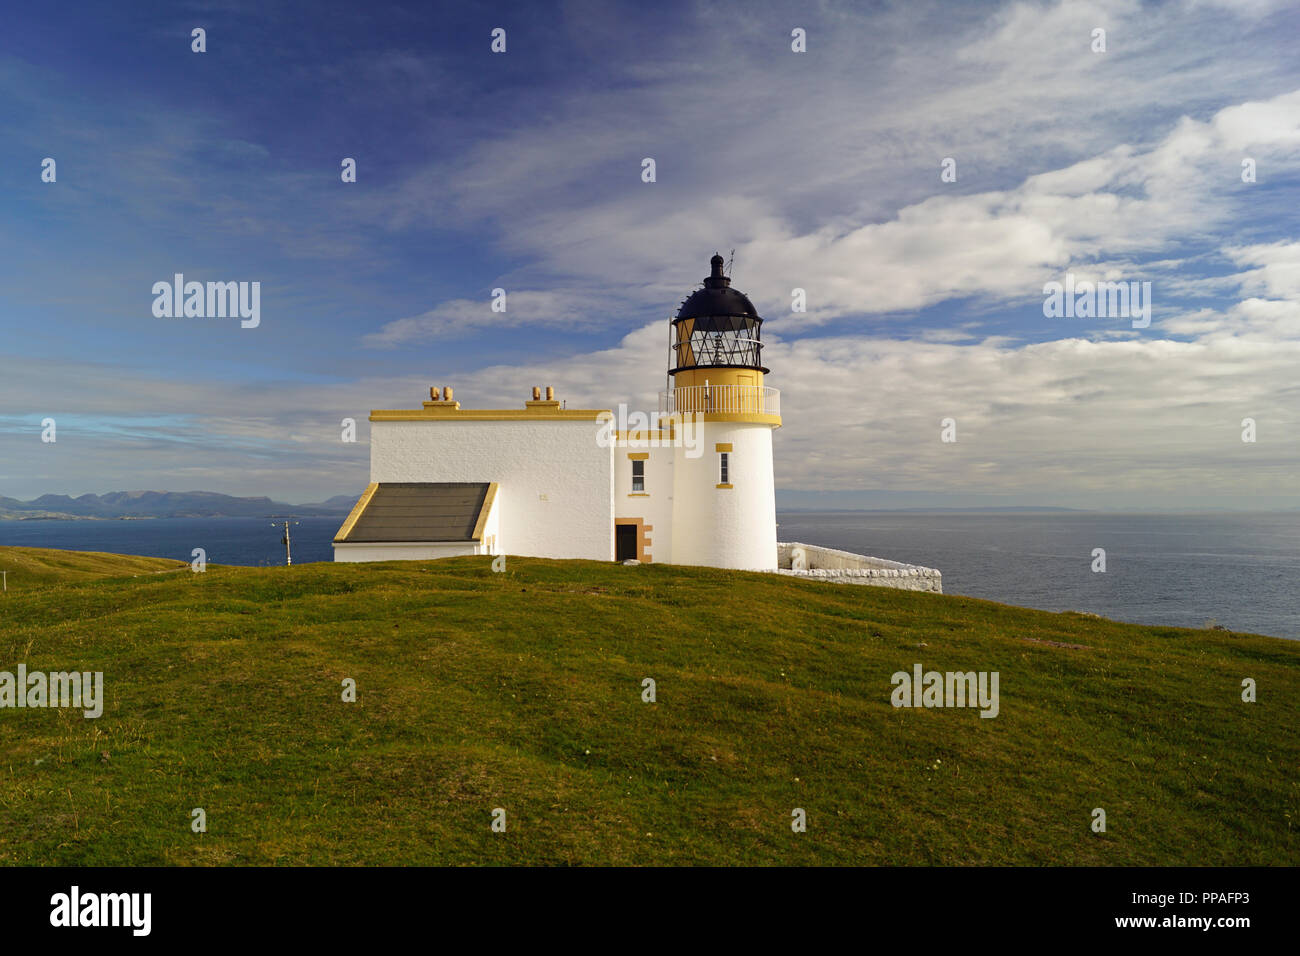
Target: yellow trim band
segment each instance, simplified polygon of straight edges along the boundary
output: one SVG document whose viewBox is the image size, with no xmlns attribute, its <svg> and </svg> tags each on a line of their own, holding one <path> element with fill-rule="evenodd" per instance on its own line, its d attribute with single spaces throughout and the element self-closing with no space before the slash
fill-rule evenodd
<svg viewBox="0 0 1300 956">
<path fill-rule="evenodd" d="M 687 417 L 696 422 L 725 422 L 763 424 L 778 427 L 782 427 L 782 419 L 780 415 L 760 413 L 710 413 L 685 411 L 674 413 L 676 420 L 680 421 Z"/>
<path fill-rule="evenodd" d="M 490 482 L 470 540 L 482 541 L 483 532 L 498 490 L 498 483 Z"/>
<path fill-rule="evenodd" d="M 368 419 L 372 422 L 418 421 L 599 421 L 599 416 L 613 414 L 608 410 L 586 409 L 557 409 L 549 406 L 543 410 L 471 410 L 443 408 L 384 410 L 372 410 Z"/>
<path fill-rule="evenodd" d="M 671 441 L 674 437 L 674 432 L 671 426 L 659 429 L 620 431 L 614 431 L 614 439 L 619 443 L 640 442 L 658 442 Z"/>
<path fill-rule="evenodd" d="M 338 532 L 334 538 L 334 542 L 344 542 L 358 520 L 370 502 L 379 487 L 378 483 L 369 483 Z"/>
</svg>

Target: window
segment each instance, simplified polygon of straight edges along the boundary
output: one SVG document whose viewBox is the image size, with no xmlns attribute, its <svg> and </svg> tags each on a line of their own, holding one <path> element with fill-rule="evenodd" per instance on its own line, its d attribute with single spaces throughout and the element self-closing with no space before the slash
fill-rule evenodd
<svg viewBox="0 0 1300 956">
<path fill-rule="evenodd" d="M 645 488 L 645 460 L 632 460 L 632 492 L 644 492 Z"/>
<path fill-rule="evenodd" d="M 720 455 L 720 483 L 726 485 L 730 483 L 729 474 L 729 453 L 723 451 Z"/>
</svg>

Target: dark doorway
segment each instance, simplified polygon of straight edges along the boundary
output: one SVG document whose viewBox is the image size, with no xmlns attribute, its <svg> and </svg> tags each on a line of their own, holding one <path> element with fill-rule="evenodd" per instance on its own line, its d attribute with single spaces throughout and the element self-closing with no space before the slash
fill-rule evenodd
<svg viewBox="0 0 1300 956">
<path fill-rule="evenodd" d="M 617 524 L 615 528 L 615 539 L 616 561 L 622 561 L 638 558 L 638 527 L 633 524 Z"/>
</svg>

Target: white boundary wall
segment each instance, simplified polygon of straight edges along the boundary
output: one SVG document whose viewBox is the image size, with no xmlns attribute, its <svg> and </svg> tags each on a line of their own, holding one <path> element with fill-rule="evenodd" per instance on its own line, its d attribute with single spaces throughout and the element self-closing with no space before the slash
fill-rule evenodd
<svg viewBox="0 0 1300 956">
<path fill-rule="evenodd" d="M 852 584 L 882 586 L 902 589 L 942 593 L 942 576 L 938 570 L 796 542 L 781 542 L 777 544 L 778 556 L 778 573 L 807 579 Z M 806 569 L 798 570 L 791 568 L 796 549 L 802 549 Z"/>
</svg>

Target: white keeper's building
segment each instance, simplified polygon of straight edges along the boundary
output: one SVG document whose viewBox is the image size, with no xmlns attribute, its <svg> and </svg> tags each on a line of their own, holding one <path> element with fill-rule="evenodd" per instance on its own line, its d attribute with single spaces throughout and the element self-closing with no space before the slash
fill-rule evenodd
<svg viewBox="0 0 1300 956">
<path fill-rule="evenodd" d="M 660 397 L 657 417 L 616 415 L 611 409 L 567 409 L 549 387 L 516 409 L 464 410 L 449 388 L 434 388 L 420 409 L 371 411 L 371 482 L 334 539 L 335 561 L 382 561 L 479 554 L 656 562 L 771 571 L 778 568 L 772 437 L 781 422 L 778 390 L 767 386 L 761 358 L 761 319 L 747 296 L 732 288 L 720 256 L 712 257 L 710 277 L 682 303 L 672 322 L 670 384 Z"/>
</svg>

